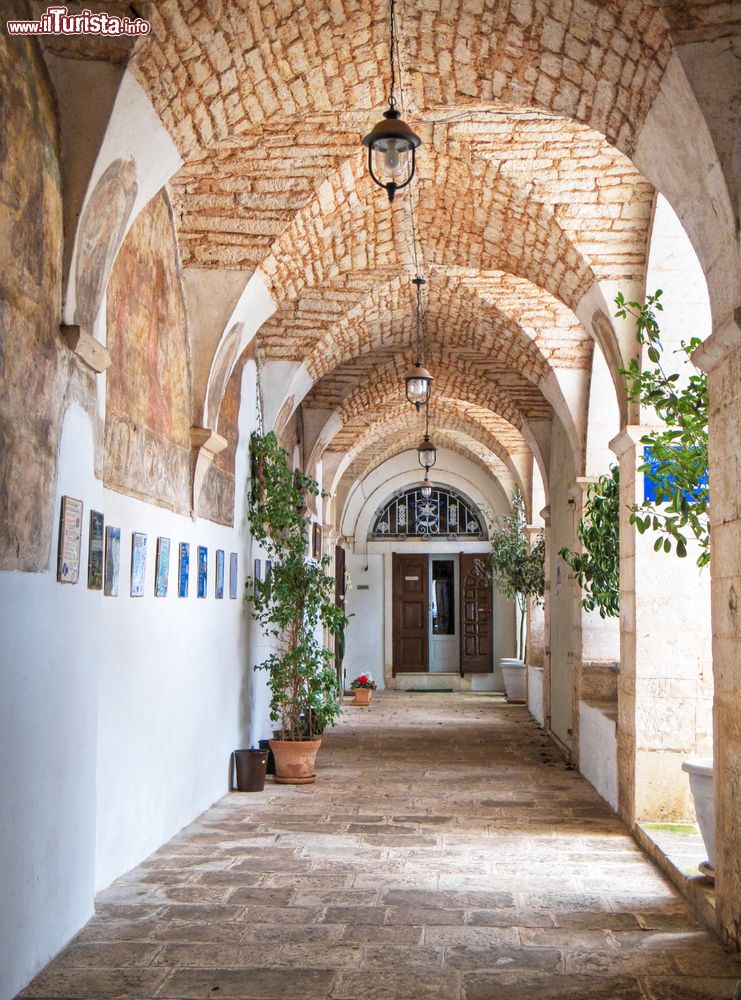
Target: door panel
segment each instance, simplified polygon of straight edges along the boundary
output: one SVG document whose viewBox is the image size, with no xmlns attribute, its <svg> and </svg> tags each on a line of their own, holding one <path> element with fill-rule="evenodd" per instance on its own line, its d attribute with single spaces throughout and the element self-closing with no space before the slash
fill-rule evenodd
<svg viewBox="0 0 741 1000">
<path fill-rule="evenodd" d="M 460 667 L 459 602 L 458 555 L 430 555 L 430 589 L 431 623 L 429 646 L 429 672 L 458 672 Z"/>
<path fill-rule="evenodd" d="M 393 674 L 404 672 L 422 672 L 428 670 L 428 560 L 426 555 L 407 555 L 394 553 L 392 565 L 393 579 Z"/>
<path fill-rule="evenodd" d="M 478 672 L 491 672 L 493 667 L 492 660 L 493 637 L 492 628 L 492 607 L 493 597 L 491 584 L 486 583 L 476 571 L 476 562 L 483 563 L 484 558 L 468 553 L 460 553 L 461 617 L 461 673 Z"/>
</svg>

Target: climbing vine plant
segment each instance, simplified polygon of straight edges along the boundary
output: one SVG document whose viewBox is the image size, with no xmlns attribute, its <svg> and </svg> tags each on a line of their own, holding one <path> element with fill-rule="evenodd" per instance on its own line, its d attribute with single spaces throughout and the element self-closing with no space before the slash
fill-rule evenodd
<svg viewBox="0 0 741 1000">
<path fill-rule="evenodd" d="M 248 508 L 253 536 L 272 563 L 272 570 L 263 581 L 251 578 L 246 583 L 246 598 L 252 606 L 253 617 L 260 623 L 265 634 L 274 638 L 277 649 L 256 668 L 268 671 L 269 677 L 271 720 L 281 724 L 281 738 L 293 740 L 314 739 L 340 715 L 339 692 L 333 653 L 324 647 L 317 633 L 324 626 L 334 637 L 341 633 L 347 621 L 343 611 L 334 603 L 334 578 L 326 573 L 330 561 L 328 557 L 315 561 L 307 559 L 309 520 L 306 515 L 306 497 L 320 494 L 316 481 L 289 467 L 287 455 L 272 432 L 265 435 L 252 433 L 250 450 L 252 471 Z"/>
<path fill-rule="evenodd" d="M 577 535 L 583 551 L 575 552 L 565 548 L 560 550 L 560 554 L 573 571 L 584 595 L 580 604 L 588 611 L 598 610 L 602 618 L 619 617 L 619 507 L 620 499 L 619 466 L 612 466 L 608 474 L 602 476 L 588 488 L 582 517 L 577 528 Z"/>
<path fill-rule="evenodd" d="M 656 313 L 662 310 L 660 289 L 642 304 L 626 301 L 621 293 L 616 298 L 618 317 L 633 316 L 636 321 L 637 337 L 655 367 L 641 369 L 635 358 L 621 374 L 625 377 L 628 399 L 654 409 L 664 426 L 650 429 L 640 440 L 644 447 L 644 463 L 638 468 L 654 486 L 654 497 L 632 507 L 630 519 L 641 534 L 650 529 L 657 533 L 654 550 L 669 552 L 673 549 L 679 557 L 686 557 L 688 535 L 693 536 L 699 544 L 698 566 L 706 566 L 710 560 L 708 453 L 708 421 L 709 405 L 707 376 L 692 364 L 691 355 L 701 342 L 697 336 L 683 342 L 676 353 L 683 355 L 690 374 L 684 379 L 677 373 L 667 374 L 662 363 L 663 348 Z"/>
</svg>

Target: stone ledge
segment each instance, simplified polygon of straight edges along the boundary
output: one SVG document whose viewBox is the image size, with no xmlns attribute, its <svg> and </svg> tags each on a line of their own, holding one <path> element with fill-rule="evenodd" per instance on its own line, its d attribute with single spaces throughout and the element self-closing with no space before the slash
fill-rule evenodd
<svg viewBox="0 0 741 1000">
<path fill-rule="evenodd" d="M 689 876 L 679 870 L 676 866 L 659 846 L 640 825 L 636 824 L 631 832 L 634 839 L 643 852 L 653 861 L 691 905 L 701 921 L 715 934 L 719 933 L 716 911 L 716 895 L 714 887 L 702 876 Z"/>
<path fill-rule="evenodd" d="M 582 699 L 579 705 L 584 705 L 599 712 L 608 719 L 613 722 L 617 723 L 618 709 L 618 704 L 616 700 Z"/>
</svg>

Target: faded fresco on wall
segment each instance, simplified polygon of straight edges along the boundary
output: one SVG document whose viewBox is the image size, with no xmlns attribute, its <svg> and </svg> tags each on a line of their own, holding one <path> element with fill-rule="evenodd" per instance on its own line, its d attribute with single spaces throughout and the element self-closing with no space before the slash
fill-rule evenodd
<svg viewBox="0 0 741 1000">
<path fill-rule="evenodd" d="M 128 233 L 113 267 L 107 293 L 107 346 L 113 360 L 107 374 L 104 481 L 110 487 L 186 514 L 190 512 L 190 361 L 185 307 L 179 277 L 173 226 L 168 199 L 163 190 L 148 204 Z"/>
<path fill-rule="evenodd" d="M 227 447 L 216 456 L 206 477 L 199 501 L 199 515 L 225 525 L 234 525 L 235 479 L 235 461 L 238 442 L 238 422 L 241 397 L 241 381 L 245 362 L 253 353 L 254 341 L 238 360 L 227 383 L 222 402 L 218 414 L 218 433 L 228 441 Z"/>
<path fill-rule="evenodd" d="M 217 426 L 220 416 L 220 405 L 229 379 L 232 374 L 237 360 L 240 340 L 243 335 L 244 323 L 237 323 L 232 326 L 218 346 L 209 379 L 207 414 L 207 426 L 213 429 Z"/>
<path fill-rule="evenodd" d="M 85 207 L 80 222 L 76 263 L 76 323 L 92 331 L 111 268 L 125 231 L 137 194 L 136 170 L 133 160 L 115 160 L 106 169 L 98 181 Z"/>
<path fill-rule="evenodd" d="M 0 137 L 0 359 L 0 569 L 41 570 L 49 565 L 56 477 L 56 458 L 63 415 L 63 401 L 71 367 L 69 354 L 60 337 L 62 245 L 62 214 L 56 112 L 45 69 L 34 44 L 0 34 L 0 107 L 3 111 Z M 26 17 L 25 5 L 17 0 L 9 0 L 2 12 L 9 17 Z"/>
</svg>

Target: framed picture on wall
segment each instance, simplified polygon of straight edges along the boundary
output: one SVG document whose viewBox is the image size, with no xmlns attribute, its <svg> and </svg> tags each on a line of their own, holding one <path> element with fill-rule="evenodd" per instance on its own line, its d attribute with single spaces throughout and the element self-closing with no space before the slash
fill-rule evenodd
<svg viewBox="0 0 741 1000">
<path fill-rule="evenodd" d="M 203 599 L 207 598 L 208 552 L 207 547 L 202 546 L 198 546 L 198 566 L 197 589 L 197 597 Z"/>
<path fill-rule="evenodd" d="M 103 589 L 104 558 L 104 546 L 105 542 L 104 529 L 104 515 L 100 512 L 91 509 L 90 513 L 89 536 L 88 567 L 88 574 L 87 585 L 89 589 L 99 591 Z"/>
<path fill-rule="evenodd" d="M 131 569 L 130 584 L 130 597 L 143 597 L 146 571 L 146 556 L 147 538 L 146 534 L 138 532 L 132 532 L 132 541 Z"/>
<path fill-rule="evenodd" d="M 82 501 L 64 495 L 61 500 L 58 554 L 57 580 L 61 583 L 76 584 L 79 579 L 81 550 L 82 522 L 83 505 Z"/>
<path fill-rule="evenodd" d="M 237 599 L 238 579 L 238 552 L 230 552 L 230 559 L 229 584 L 229 599 Z"/>
<path fill-rule="evenodd" d="M 317 523 L 312 523 L 312 558 L 316 560 L 321 560 L 322 536 L 322 527 Z"/>
<path fill-rule="evenodd" d="M 217 549 L 216 554 L 215 594 L 216 599 L 224 599 L 225 562 L 225 554 L 224 550 Z"/>
<path fill-rule="evenodd" d="M 190 546 L 188 542 L 181 542 L 179 546 L 179 572 L 178 595 L 181 598 L 187 598 L 189 589 L 189 568 Z"/>
<path fill-rule="evenodd" d="M 107 526 L 105 530 L 105 557 L 104 590 L 104 596 L 118 596 L 119 588 L 120 554 L 121 529 L 117 527 Z"/>
<path fill-rule="evenodd" d="M 155 578 L 155 588 L 154 592 L 156 597 L 166 597 L 168 591 L 169 575 L 170 553 L 170 539 L 165 537 L 158 537 L 157 542 Z"/>
</svg>

